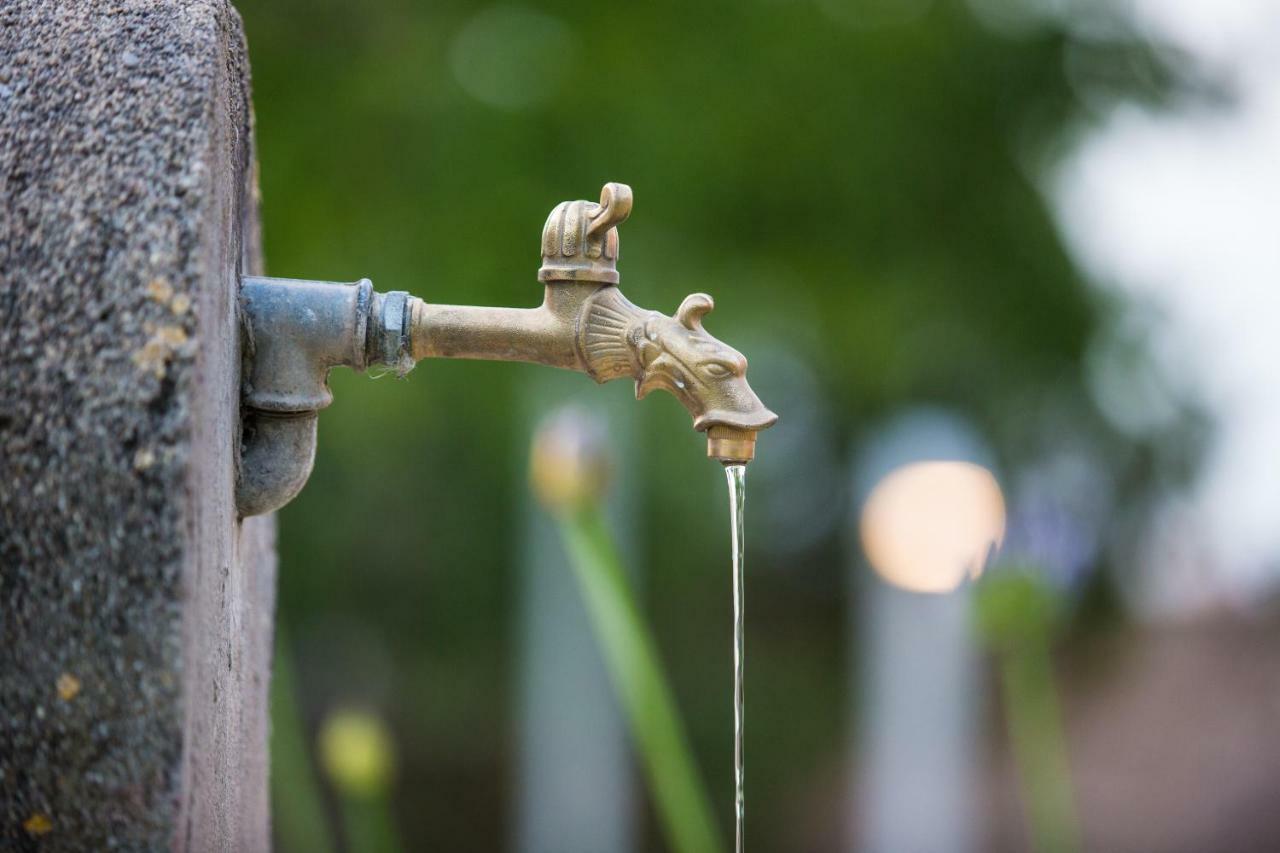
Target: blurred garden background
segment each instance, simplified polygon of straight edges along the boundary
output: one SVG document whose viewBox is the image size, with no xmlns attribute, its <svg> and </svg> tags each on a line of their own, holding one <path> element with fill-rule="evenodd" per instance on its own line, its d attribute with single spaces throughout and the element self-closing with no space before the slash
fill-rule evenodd
<svg viewBox="0 0 1280 853">
<path fill-rule="evenodd" d="M 243 0 L 252 66 L 267 273 L 373 283 L 436 302 L 536 306 L 540 228 L 556 202 L 595 197 L 606 180 L 633 186 L 635 211 L 621 229 L 623 290 L 635 303 L 670 313 L 690 291 L 715 296 L 707 328 L 749 356 L 751 385 L 782 420 L 761 437 L 747 492 L 747 838 L 753 850 L 1247 850 L 1280 846 L 1280 814 L 1268 800 L 1280 780 L 1280 638 L 1270 597 L 1280 560 L 1278 352 L 1266 325 L 1278 305 L 1276 220 L 1280 17 L 1263 2 L 1020 0 L 796 0 L 476 3 L 459 0 Z M 275 823 L 279 850 L 393 849 L 389 825 L 403 850 L 638 851 L 670 849 L 611 694 L 563 549 L 528 488 L 528 452 L 536 424 L 568 400 L 601 418 L 616 463 L 608 517 L 668 677 L 723 837 L 732 830 L 731 603 L 725 479 L 675 401 L 528 365 L 425 361 L 404 379 L 335 372 L 312 484 L 280 514 L 279 667 L 272 714 Z M 983 577 L 947 594 L 905 591 L 954 587 L 965 568 L 910 563 L 952 518 L 945 501 L 908 502 L 907 541 L 874 566 L 867 498 L 901 467 L 932 460 L 981 465 L 998 483 L 1003 550 Z M 323 759 L 327 721 L 378 721 L 387 759 L 363 813 Z M 929 499 L 952 481 L 922 480 Z"/>
</svg>

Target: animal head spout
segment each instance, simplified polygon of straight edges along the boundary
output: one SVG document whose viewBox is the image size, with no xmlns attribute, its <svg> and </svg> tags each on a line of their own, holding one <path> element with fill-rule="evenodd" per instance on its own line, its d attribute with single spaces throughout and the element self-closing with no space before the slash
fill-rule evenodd
<svg viewBox="0 0 1280 853">
<path fill-rule="evenodd" d="M 658 388 L 673 394 L 693 416 L 695 429 L 703 431 L 718 425 L 743 430 L 760 430 L 773 424 L 778 417 L 764 406 L 746 381 L 747 360 L 741 353 L 709 334 L 702 325 L 703 318 L 715 306 L 710 296 L 699 293 L 685 298 L 673 317 L 635 307 L 614 288 L 604 288 L 593 299 L 580 330 L 580 346 L 588 372 L 600 382 L 627 374 L 635 378 L 637 399 Z"/>
</svg>

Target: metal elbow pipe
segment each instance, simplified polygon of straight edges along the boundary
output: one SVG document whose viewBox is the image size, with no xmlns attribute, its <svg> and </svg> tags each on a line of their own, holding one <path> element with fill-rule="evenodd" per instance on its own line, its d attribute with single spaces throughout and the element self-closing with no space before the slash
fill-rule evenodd
<svg viewBox="0 0 1280 853">
<path fill-rule="evenodd" d="M 237 510 L 244 517 L 272 512 L 290 502 L 304 486 L 314 465 L 318 412 L 333 402 L 327 376 L 333 367 L 344 366 L 360 371 L 372 364 L 389 364 L 404 372 L 413 366 L 407 352 L 408 294 L 401 292 L 376 294 L 367 278 L 351 284 L 256 277 L 245 277 L 240 294 L 243 323 L 243 425 L 237 485 Z"/>
<path fill-rule="evenodd" d="M 269 513 L 281 508 L 297 496 L 308 480 L 314 464 L 317 436 L 318 412 L 276 413 L 249 410 L 245 415 L 241 444 L 241 459 L 236 486 L 236 499 L 239 516 L 246 517 Z"/>
</svg>

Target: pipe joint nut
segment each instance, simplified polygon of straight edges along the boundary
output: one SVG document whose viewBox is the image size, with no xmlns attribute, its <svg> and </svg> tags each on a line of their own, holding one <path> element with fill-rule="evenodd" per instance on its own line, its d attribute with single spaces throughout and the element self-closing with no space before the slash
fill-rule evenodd
<svg viewBox="0 0 1280 853">
<path fill-rule="evenodd" d="M 404 291 L 391 291 L 377 298 L 375 325 L 369 341 L 371 360 L 393 367 L 401 377 L 410 371 L 414 364 L 410 351 L 410 295 Z"/>
</svg>

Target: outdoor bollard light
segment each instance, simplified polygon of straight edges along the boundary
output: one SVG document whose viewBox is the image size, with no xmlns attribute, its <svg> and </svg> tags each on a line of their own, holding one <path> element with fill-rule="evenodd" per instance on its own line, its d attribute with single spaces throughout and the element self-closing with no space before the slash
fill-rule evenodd
<svg viewBox="0 0 1280 853">
<path fill-rule="evenodd" d="M 431 304 L 404 292 L 377 293 L 367 279 L 350 284 L 246 276 L 241 292 L 245 346 L 241 464 L 237 485 L 237 506 L 242 517 L 270 512 L 287 504 L 305 485 L 314 460 L 318 411 L 333 402 L 326 378 L 331 367 L 346 366 L 359 371 L 373 365 L 387 365 L 403 375 L 420 359 L 434 357 L 530 362 L 583 372 L 599 383 L 625 377 L 634 378 L 638 400 L 656 388 L 671 392 L 692 415 L 694 428 L 707 434 L 707 455 L 726 463 L 746 463 L 754 457 L 756 433 L 778 420 L 748 386 L 746 357 L 706 332 L 701 320 L 714 307 L 710 295 L 698 293 L 685 297 L 673 317 L 635 306 L 618 290 L 619 225 L 631 214 L 632 192 L 625 184 L 605 184 L 599 204 L 585 201 L 562 202 L 552 211 L 543 230 L 540 281 L 545 283 L 544 302 L 535 309 Z"/>
</svg>

